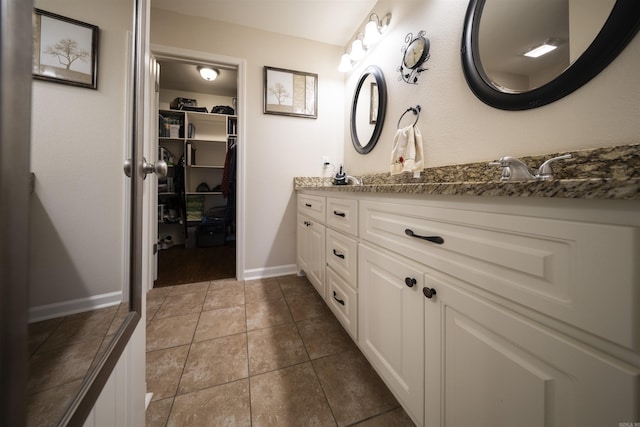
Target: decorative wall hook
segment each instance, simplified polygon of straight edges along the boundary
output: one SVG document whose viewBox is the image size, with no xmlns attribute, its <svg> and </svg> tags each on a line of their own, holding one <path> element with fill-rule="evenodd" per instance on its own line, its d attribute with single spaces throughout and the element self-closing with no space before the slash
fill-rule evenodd
<svg viewBox="0 0 640 427">
<path fill-rule="evenodd" d="M 411 107 L 407 108 L 400 117 L 398 121 L 397 129 L 400 129 L 401 122 L 405 115 L 410 112 L 414 113 L 416 117 L 414 122 L 413 122 L 412 126 L 416 125 L 419 119 L 421 110 L 421 106 L 419 105 L 414 106 L 416 107 Z"/>
<path fill-rule="evenodd" d="M 403 53 L 401 63 L 397 70 L 401 73 L 398 80 L 402 80 L 409 84 L 416 84 L 420 73 L 428 68 L 423 68 L 420 66 L 430 58 L 430 44 L 429 39 L 425 37 L 425 31 L 421 30 L 414 38 L 412 33 L 408 33 L 405 38 L 406 45 L 402 47 L 401 52 Z"/>
</svg>

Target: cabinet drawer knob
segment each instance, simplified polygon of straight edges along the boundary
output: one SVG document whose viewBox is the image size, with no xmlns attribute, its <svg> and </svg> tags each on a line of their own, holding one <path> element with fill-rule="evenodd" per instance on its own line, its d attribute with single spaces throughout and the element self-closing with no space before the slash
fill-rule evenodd
<svg viewBox="0 0 640 427">
<path fill-rule="evenodd" d="M 423 293 L 425 297 L 431 299 L 437 293 L 435 289 L 436 288 L 432 288 L 424 287 L 423 289 Z"/>
<path fill-rule="evenodd" d="M 410 288 L 412 288 L 417 282 L 415 278 L 407 277 L 405 279 L 405 284 Z"/>
<path fill-rule="evenodd" d="M 411 237 L 413 237 L 428 241 L 434 243 L 438 244 L 442 244 L 444 243 L 444 239 L 442 237 L 438 236 L 423 236 L 415 234 L 411 229 L 405 229 L 405 234 Z"/>
<path fill-rule="evenodd" d="M 335 256 L 340 258 L 343 259 L 345 258 L 345 255 L 337 252 L 334 248 L 333 251 L 333 253 Z"/>
<path fill-rule="evenodd" d="M 344 218 L 345 216 L 346 218 L 346 213 L 337 211 L 333 210 L 335 211 L 333 211 L 334 215 L 339 216 Z"/>
<path fill-rule="evenodd" d="M 345 304 L 344 300 L 339 299 L 336 292 L 334 290 L 333 292 L 333 297 L 336 301 L 342 305 L 346 305 Z"/>
<path fill-rule="evenodd" d="M 312 206 L 312 204 L 306 203 L 305 202 L 305 206 L 311 208 Z"/>
</svg>

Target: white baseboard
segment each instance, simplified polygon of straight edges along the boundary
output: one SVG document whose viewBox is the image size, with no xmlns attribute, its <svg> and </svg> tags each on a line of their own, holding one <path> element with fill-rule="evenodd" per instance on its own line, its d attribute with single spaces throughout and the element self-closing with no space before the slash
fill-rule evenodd
<svg viewBox="0 0 640 427">
<path fill-rule="evenodd" d="M 149 408 L 148 407 L 152 399 L 153 395 L 153 393 L 151 392 L 147 392 L 145 396 L 145 410 Z"/>
<path fill-rule="evenodd" d="M 295 274 L 298 272 L 296 263 L 295 264 L 287 265 L 280 266 L 246 270 L 244 272 L 244 280 L 251 280 L 274 277 Z"/>
<path fill-rule="evenodd" d="M 29 323 L 83 312 L 108 307 L 122 303 L 122 291 L 117 291 L 109 293 L 71 300 L 58 303 L 44 305 L 29 308 L 28 313 Z"/>
</svg>

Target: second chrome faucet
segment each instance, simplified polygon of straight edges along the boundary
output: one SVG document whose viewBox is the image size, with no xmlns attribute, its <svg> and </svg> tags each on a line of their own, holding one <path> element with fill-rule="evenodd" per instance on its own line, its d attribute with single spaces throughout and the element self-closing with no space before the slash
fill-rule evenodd
<svg viewBox="0 0 640 427">
<path fill-rule="evenodd" d="M 506 156 L 499 159 L 498 161 L 489 163 L 490 166 L 498 166 L 502 167 L 501 181 L 506 181 L 549 180 L 554 180 L 554 173 L 551 166 L 551 163 L 557 161 L 571 158 L 571 154 L 567 154 L 549 159 L 542 164 L 535 173 L 525 164 L 517 158 L 510 156 Z"/>
</svg>

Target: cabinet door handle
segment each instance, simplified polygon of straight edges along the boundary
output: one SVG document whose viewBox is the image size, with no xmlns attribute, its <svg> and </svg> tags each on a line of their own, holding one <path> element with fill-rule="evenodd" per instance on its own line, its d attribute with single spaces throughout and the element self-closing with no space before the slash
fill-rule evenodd
<svg viewBox="0 0 640 427">
<path fill-rule="evenodd" d="M 431 299 L 437 293 L 435 289 L 436 288 L 432 288 L 424 287 L 423 289 L 423 293 L 425 297 Z"/>
<path fill-rule="evenodd" d="M 346 218 L 346 213 L 337 211 L 333 210 L 335 211 L 333 211 L 334 215 L 339 216 L 344 218 L 345 216 Z"/>
<path fill-rule="evenodd" d="M 305 206 L 311 208 L 312 206 L 312 204 L 306 203 L 305 202 Z"/>
<path fill-rule="evenodd" d="M 336 301 L 342 305 L 346 305 L 345 304 L 344 300 L 339 299 L 336 292 L 334 290 L 333 292 L 333 297 Z"/>
<path fill-rule="evenodd" d="M 415 278 L 407 277 L 405 279 L 405 284 L 410 288 L 412 288 L 417 282 Z"/>
<path fill-rule="evenodd" d="M 442 237 L 438 236 L 423 236 L 415 234 L 411 229 L 405 229 L 405 234 L 411 237 L 413 237 L 425 240 L 434 243 L 438 244 L 442 244 L 444 243 L 444 239 Z"/>
<path fill-rule="evenodd" d="M 337 252 L 334 248 L 333 251 L 333 253 L 335 256 L 340 258 L 343 259 L 345 258 L 345 255 Z"/>
</svg>

